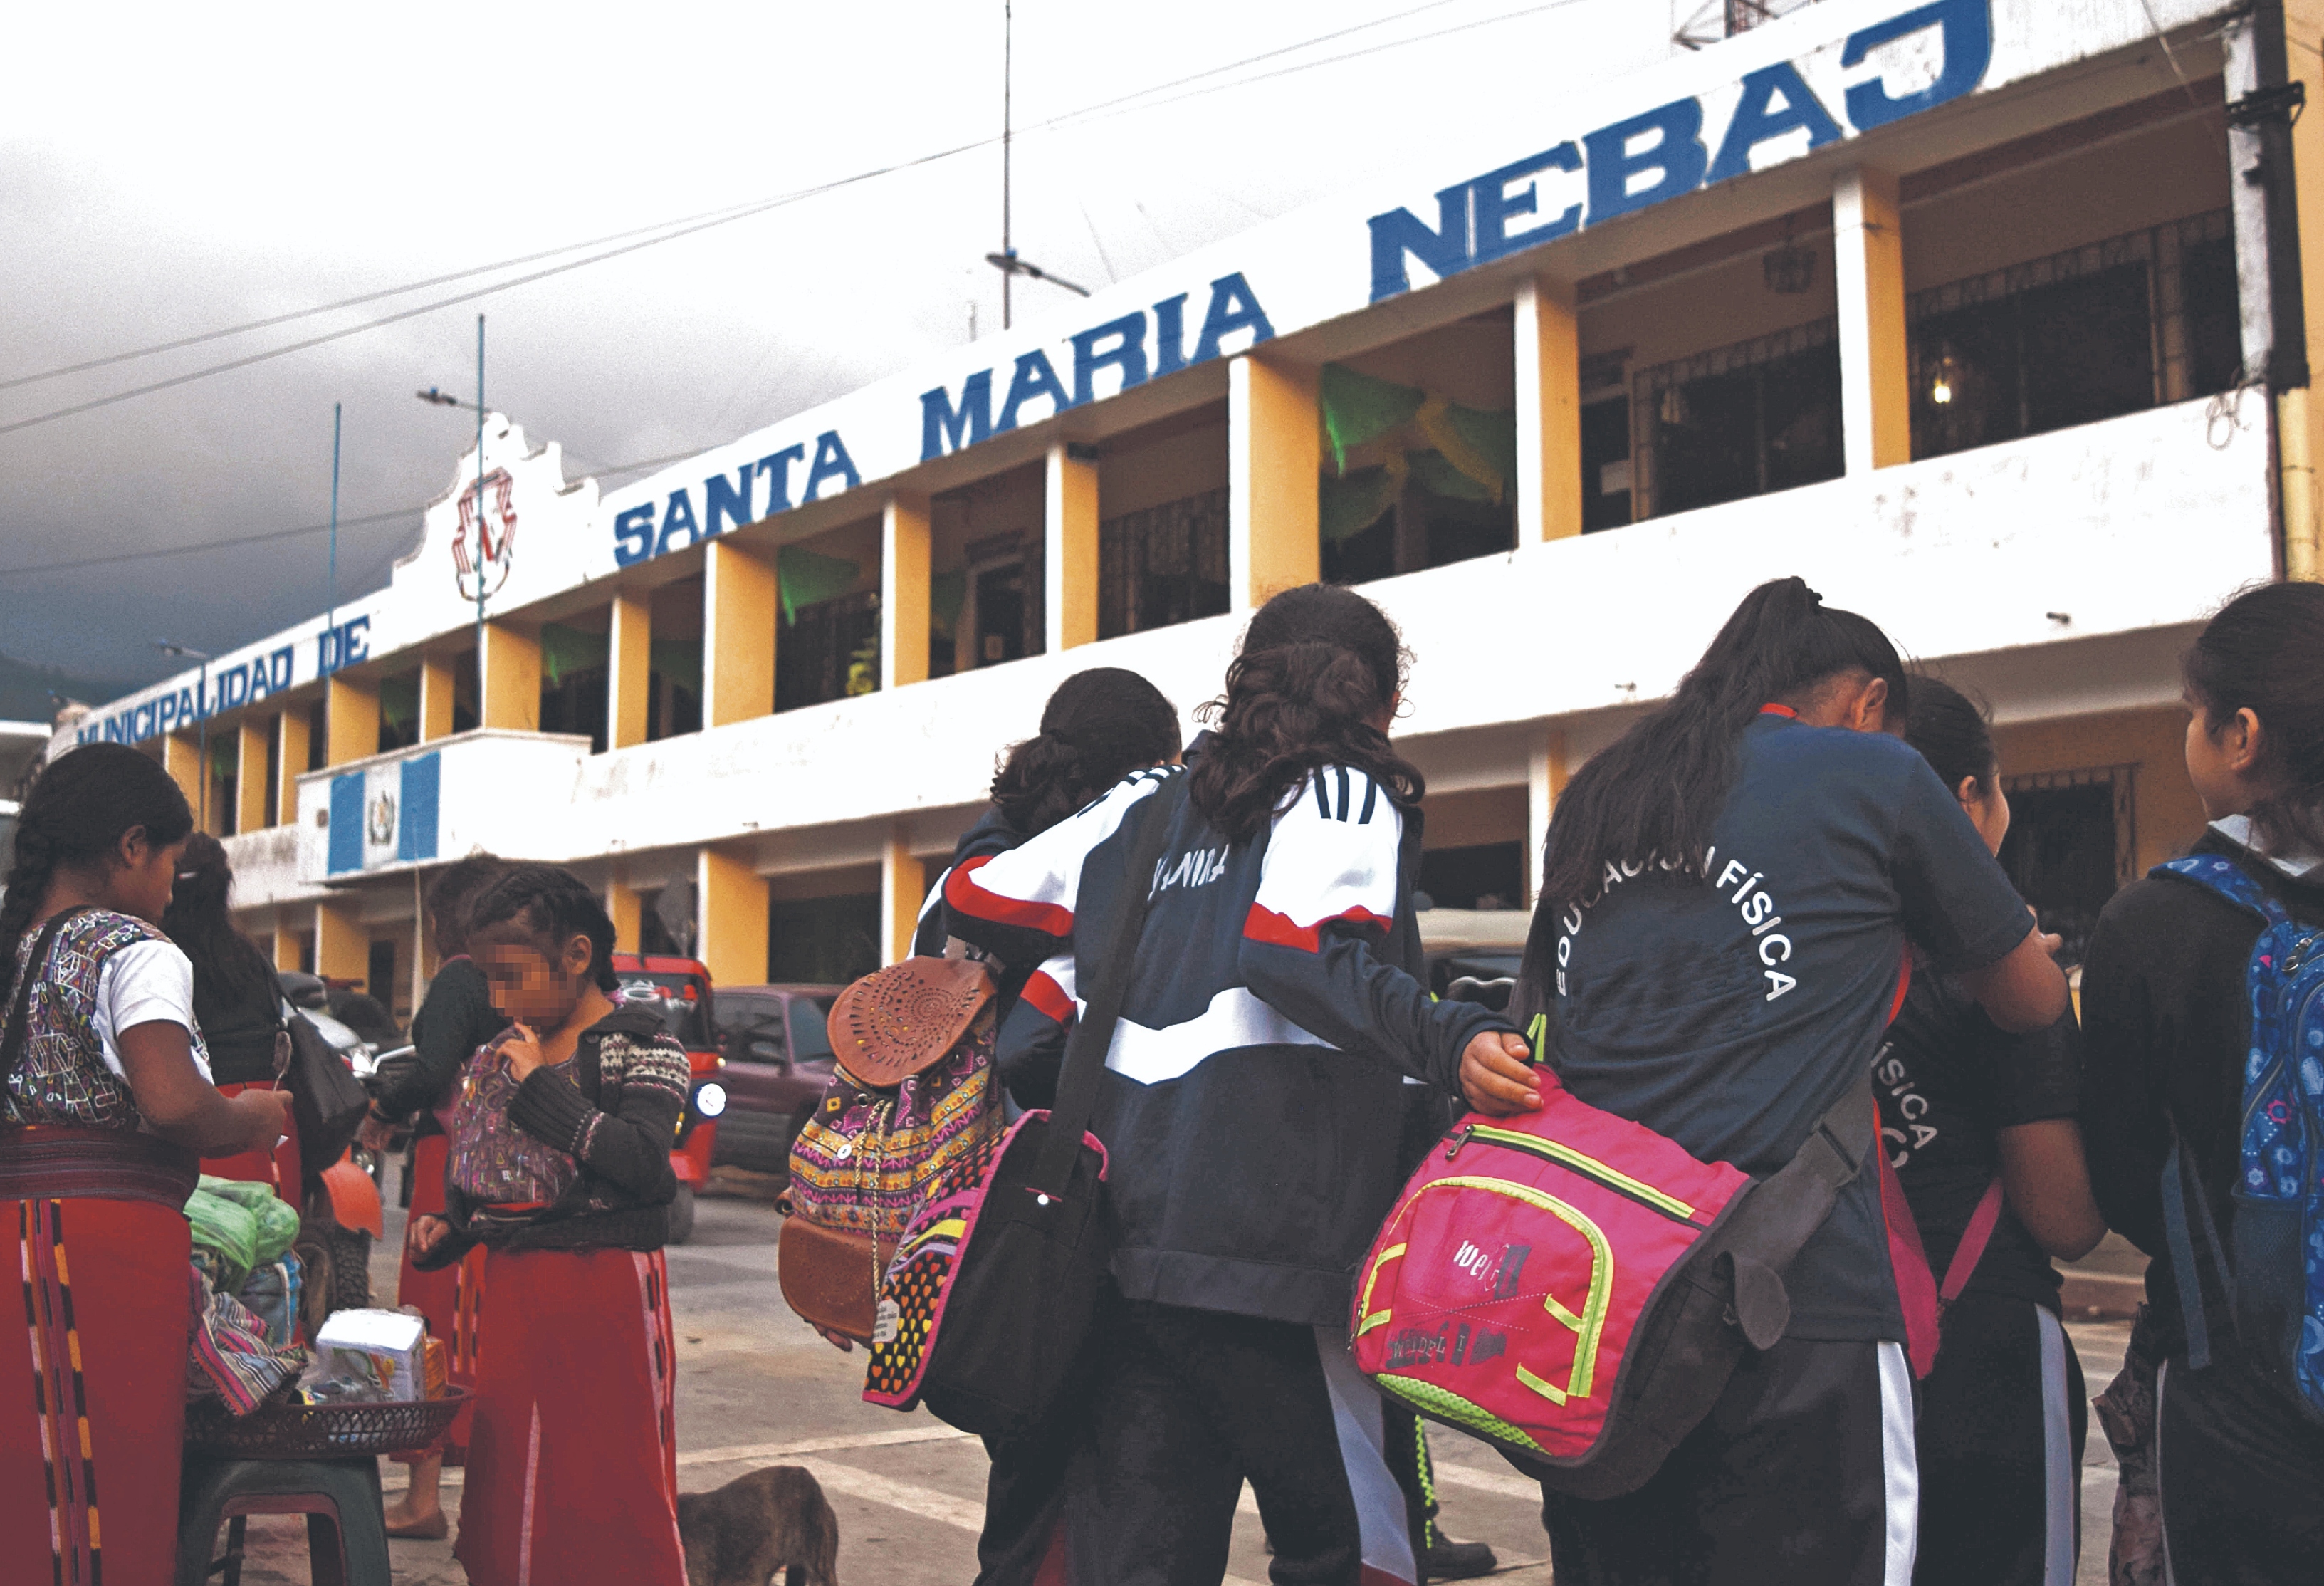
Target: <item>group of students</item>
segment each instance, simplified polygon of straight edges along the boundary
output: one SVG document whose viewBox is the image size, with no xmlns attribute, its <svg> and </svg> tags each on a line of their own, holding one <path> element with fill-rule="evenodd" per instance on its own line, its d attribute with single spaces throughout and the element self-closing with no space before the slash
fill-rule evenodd
<svg viewBox="0 0 2324 1586">
<path fill-rule="evenodd" d="M 917 945 L 990 959 L 1006 1003 L 994 1056 L 1012 1108 L 1051 1100 L 1085 964 L 1130 964 L 1093 1128 L 1108 1148 L 1114 1286 L 1061 1411 L 992 1454 L 980 1582 L 1215 1583 L 1247 1481 L 1284 1586 L 1459 1573 L 1432 1532 L 1425 1440 L 1355 1374 L 1344 1343 L 1351 1274 L 1405 1177 L 1462 1105 L 1501 1116 L 1536 1108 L 1548 1083 L 1751 1173 L 1777 1167 L 1852 1085 L 1875 1087 L 1884 1147 L 1785 1272 L 1792 1319 L 1639 1491 L 1601 1501 L 1545 1494 L 1543 1517 L 1560 1582 L 2061 1582 L 2073 1578 L 2085 1400 L 2052 1268 L 2114 1227 L 2156 1258 L 2126 1379 L 2126 1499 L 2153 1506 L 2160 1558 L 2116 1557 L 2119 1578 L 2249 1583 L 2307 1580 L 2324 1550 L 2324 1433 L 2234 1330 L 2179 1302 L 2164 1182 L 2181 1173 L 2226 1206 L 2237 1176 L 2254 915 L 2169 877 L 2132 883 L 2106 909 L 2088 951 L 2079 1029 L 2054 951 L 1996 859 L 2009 817 L 1991 731 L 1971 700 L 1904 666 L 1885 634 L 1791 578 L 1753 591 L 1675 691 L 1572 779 L 1552 821 L 1532 936 L 1508 1010 L 1428 995 L 1416 910 L 1424 779 L 1390 742 L 1411 661 L 1386 615 L 1350 590 L 1314 585 L 1278 594 L 1251 619 L 1204 731 L 1181 751 L 1171 705 L 1135 675 L 1104 668 L 1065 681 L 931 897 Z M 475 859 L 449 870 L 429 900 L 446 961 L 414 1022 L 419 1063 L 392 1083 L 372 1130 L 425 1113 L 404 1281 L 475 1390 L 458 1553 L 473 1581 L 685 1579 L 677 1525 L 666 1213 L 687 1061 L 650 1012 L 613 1001 L 611 921 L 568 871 Z M 214 1086 L 194 963 L 162 931 L 193 825 L 175 783 L 134 750 L 91 744 L 48 766 L 23 807 L 0 917 L 0 1237 L 17 1240 L 26 1324 L 0 1331 L 0 1535 L 48 1539 L 60 1578 L 159 1580 L 171 1570 L 188 1321 L 185 1199 L 198 1156 L 270 1155 L 290 1130 L 279 1093 Z M 2188 770 L 2211 823 L 2194 850 L 2237 868 L 2294 920 L 2324 927 L 2324 586 L 2277 584 L 2232 600 L 2187 659 Z M 1904 1296 L 1951 1270 L 1941 1332 L 1914 1339 Z M 420 1465 L 398 1528 L 441 1528 L 432 1465 Z M 1150 894 L 1137 942 L 1102 939 L 1124 886 Z M 1151 821 L 1167 838 L 1152 875 L 1124 873 Z"/>
</svg>

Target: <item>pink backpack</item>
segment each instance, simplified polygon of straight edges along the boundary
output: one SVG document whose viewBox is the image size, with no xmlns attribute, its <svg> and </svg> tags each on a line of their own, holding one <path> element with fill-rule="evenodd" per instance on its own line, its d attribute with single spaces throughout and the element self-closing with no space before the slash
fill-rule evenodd
<svg viewBox="0 0 2324 1586">
<path fill-rule="evenodd" d="M 1499 1120 L 1471 1113 L 1433 1152 L 1408 1184 L 1360 1270 L 1351 1329 L 1357 1366 L 1393 1399 L 1492 1443 L 1554 1490 L 1596 1499 L 1636 1490 L 1709 1411 L 1748 1348 L 1767 1349 L 1784 1334 L 1791 1309 L 1780 1274 L 1849 1183 L 1876 1158 L 1876 1120 L 1869 1085 L 1859 1084 L 1825 1115 L 1790 1164 L 1760 1180 L 1724 1163 L 1704 1163 L 1655 1130 L 1580 1102 L 1540 1068 L 1541 1111 Z"/>
</svg>

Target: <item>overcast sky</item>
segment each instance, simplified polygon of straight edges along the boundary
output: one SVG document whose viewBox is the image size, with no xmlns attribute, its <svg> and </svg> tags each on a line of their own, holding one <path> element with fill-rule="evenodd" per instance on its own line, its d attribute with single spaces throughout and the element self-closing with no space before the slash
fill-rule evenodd
<svg viewBox="0 0 2324 1586">
<path fill-rule="evenodd" d="M 11 18 L 17 69 L 0 107 L 0 381 L 798 189 L 998 134 L 1001 115 L 1001 0 L 825 5 L 484 5 L 415 0 L 394 6 L 36 6 Z M 140 682 L 176 669 L 152 649 L 160 638 L 220 651 L 318 611 L 326 593 L 325 535 L 52 573 L 23 569 L 299 528 L 328 515 L 332 402 L 346 406 L 341 519 L 399 515 L 341 532 L 341 593 L 379 586 L 473 433 L 474 417 L 413 400 L 429 383 L 473 394 L 475 313 L 489 315 L 488 403 L 564 447 L 576 474 L 708 447 L 859 386 L 929 352 L 998 328 L 999 150 L 991 145 L 466 304 L 0 438 L 0 653 Z M 1412 157 L 1451 124 L 1552 124 L 1563 93 L 1662 61 L 1697 0 L 1182 0 L 1167 6 L 1016 0 L 1016 108 L 1019 128 L 1327 33 L 1340 35 L 1059 129 L 1021 133 L 1015 150 L 1015 235 L 1022 255 L 1090 286 L 1130 275 Z M 0 392 L 0 426 L 430 300 L 489 277 Z M 1020 282 L 1019 312 L 1056 289 Z"/>
</svg>

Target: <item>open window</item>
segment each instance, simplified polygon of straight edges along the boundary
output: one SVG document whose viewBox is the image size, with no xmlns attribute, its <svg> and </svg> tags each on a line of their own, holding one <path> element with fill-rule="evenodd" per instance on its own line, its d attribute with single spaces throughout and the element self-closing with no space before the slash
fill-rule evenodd
<svg viewBox="0 0 2324 1586">
<path fill-rule="evenodd" d="M 2119 887 L 2135 877 L 2137 851 L 2133 790 L 2134 765 L 2116 766 L 2004 778 L 2004 788 L 2011 803 L 2012 819 L 1999 858 L 2021 894 L 2036 910 L 2041 928 L 2062 937 L 2058 961 L 2067 968 L 2082 963 L 2099 913 Z"/>
</svg>

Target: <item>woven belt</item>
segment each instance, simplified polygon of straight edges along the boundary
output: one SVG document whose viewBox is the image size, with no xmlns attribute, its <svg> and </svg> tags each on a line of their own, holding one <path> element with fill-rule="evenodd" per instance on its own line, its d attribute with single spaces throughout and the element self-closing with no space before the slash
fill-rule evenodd
<svg viewBox="0 0 2324 1586">
<path fill-rule="evenodd" d="M 196 1187 L 199 1172 L 197 1154 L 148 1134 L 53 1125 L 0 1126 L 0 1201 L 84 1198 L 141 1201 L 180 1210 Z"/>
</svg>

